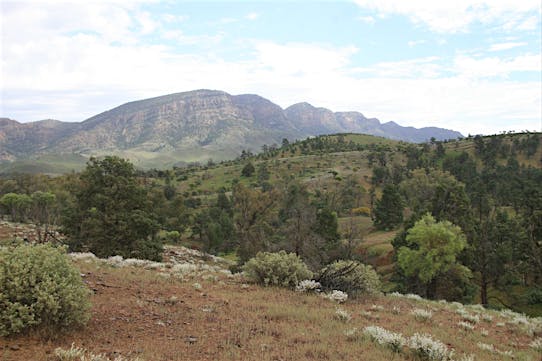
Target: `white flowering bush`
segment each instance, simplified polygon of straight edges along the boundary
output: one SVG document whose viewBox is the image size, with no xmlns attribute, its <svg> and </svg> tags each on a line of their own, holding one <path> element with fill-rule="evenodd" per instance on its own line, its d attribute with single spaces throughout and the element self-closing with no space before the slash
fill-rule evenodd
<svg viewBox="0 0 542 361">
<path fill-rule="evenodd" d="M 321 287 L 320 283 L 313 280 L 301 280 L 296 287 L 296 291 L 301 292 L 320 292 Z"/>
<path fill-rule="evenodd" d="M 354 297 L 364 294 L 378 294 L 381 290 L 381 284 L 379 276 L 371 266 L 355 261 L 347 261 L 341 260 L 328 265 L 318 272 L 316 279 L 321 285 L 324 290 L 340 290 Z"/>
<path fill-rule="evenodd" d="M 138 357 L 131 359 L 126 358 L 122 356 L 117 356 L 113 359 L 111 359 L 106 356 L 102 354 L 96 354 L 89 352 L 83 348 L 76 347 L 73 342 L 70 349 L 57 348 L 53 351 L 57 361 L 143 361 Z"/>
<path fill-rule="evenodd" d="M 480 320 L 479 316 L 474 314 L 470 314 L 466 312 L 465 312 L 461 314 L 463 321 L 469 322 L 473 324 L 477 324 Z"/>
<path fill-rule="evenodd" d="M 523 332 L 530 336 L 534 336 L 538 334 L 542 333 L 542 318 L 538 317 L 539 318 L 531 318 L 523 314 L 516 313 L 512 311 L 507 312 L 501 312 L 501 314 L 507 314 L 510 319 L 508 322 L 511 325 L 516 326 L 518 330 Z"/>
<path fill-rule="evenodd" d="M 67 254 L 69 257 L 74 260 L 87 261 L 94 261 L 98 259 L 93 253 L 89 252 L 75 252 Z"/>
<path fill-rule="evenodd" d="M 536 338 L 536 339 L 532 341 L 529 345 L 529 346 L 537 352 L 542 354 L 542 338 Z"/>
<path fill-rule="evenodd" d="M 342 291 L 338 290 L 333 290 L 331 293 L 327 294 L 324 295 L 324 297 L 330 300 L 334 301 L 338 303 L 342 303 L 346 302 L 348 298 L 348 294 Z"/>
<path fill-rule="evenodd" d="M 16 333 L 35 327 L 46 333 L 52 333 L 83 325 L 87 322 L 90 316 L 89 292 L 82 280 L 79 271 L 75 268 L 63 249 L 48 244 L 32 245 L 23 244 L 13 247 L 0 247 L 0 337 Z"/>
<path fill-rule="evenodd" d="M 72 343 L 71 348 L 66 350 L 67 349 L 57 348 L 53 351 L 55 355 L 59 361 L 72 361 L 79 360 L 84 357 L 85 357 L 85 349 L 77 347 Z"/>
<path fill-rule="evenodd" d="M 346 335 L 347 340 L 351 341 L 355 341 L 359 339 L 360 335 L 360 333 L 356 327 L 344 331 L 345 337 Z"/>
<path fill-rule="evenodd" d="M 464 330 L 469 331 L 470 331 L 474 330 L 474 326 L 470 323 L 462 321 L 460 321 L 459 323 L 458 321 L 458 326 Z"/>
<path fill-rule="evenodd" d="M 408 346 L 414 354 L 418 357 L 423 360 L 438 361 L 445 361 L 452 360 L 453 355 L 454 351 L 449 349 L 445 344 L 438 340 L 434 340 L 430 335 L 416 333 L 408 339 Z"/>
<path fill-rule="evenodd" d="M 513 353 L 509 350 L 504 351 L 496 348 L 491 344 L 481 343 L 483 342 L 478 342 L 477 345 L 479 349 L 489 352 L 493 354 L 497 354 L 502 356 L 513 357 Z"/>
<path fill-rule="evenodd" d="M 490 352 L 491 353 L 495 353 L 495 348 L 492 344 L 488 344 L 480 342 L 478 342 L 477 345 L 479 349 Z"/>
<path fill-rule="evenodd" d="M 381 345 L 390 349 L 395 352 L 401 352 L 403 348 L 407 343 L 406 339 L 403 335 L 399 333 L 395 333 L 378 326 L 368 326 L 363 329 L 363 334 L 373 341 Z"/>
<path fill-rule="evenodd" d="M 257 283 L 267 286 L 280 286 L 294 288 L 298 285 L 300 281 L 312 278 L 312 273 L 304 262 L 295 253 L 286 253 L 284 250 L 277 253 L 259 252 L 255 257 L 246 262 L 242 268 L 247 278 Z"/>
<path fill-rule="evenodd" d="M 467 307 L 472 310 L 475 311 L 482 313 L 482 312 L 486 312 L 486 310 L 483 305 L 479 304 L 471 304 L 473 305 L 468 305 Z"/>
<path fill-rule="evenodd" d="M 352 317 L 351 316 L 346 310 L 339 308 L 337 308 L 335 312 L 335 318 L 343 322 L 348 322 L 350 321 Z"/>
<path fill-rule="evenodd" d="M 428 322 L 432 317 L 432 311 L 416 308 L 410 312 L 411 316 L 412 314 L 416 320 L 420 322 Z"/>
<path fill-rule="evenodd" d="M 491 323 L 493 320 L 493 316 L 488 313 L 483 313 L 481 316 L 481 318 L 484 322 Z"/>
<path fill-rule="evenodd" d="M 416 294 L 408 293 L 410 294 L 404 294 L 397 292 L 393 292 L 387 295 L 389 296 L 399 298 L 403 298 L 421 302 L 426 300 L 424 299 L 420 296 Z"/>
</svg>

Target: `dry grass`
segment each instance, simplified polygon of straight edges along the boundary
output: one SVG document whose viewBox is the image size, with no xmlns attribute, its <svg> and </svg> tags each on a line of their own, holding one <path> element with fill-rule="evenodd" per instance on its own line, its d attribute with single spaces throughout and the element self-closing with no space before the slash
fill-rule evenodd
<svg viewBox="0 0 542 361">
<path fill-rule="evenodd" d="M 474 330 L 468 332 L 457 324 L 464 320 L 454 305 L 412 300 L 402 297 L 379 296 L 369 299 L 351 300 L 340 306 L 353 317 L 348 323 L 336 317 L 337 305 L 317 294 L 306 294 L 278 288 L 263 288 L 253 285 L 243 287 L 243 280 L 217 273 L 217 280 L 204 280 L 201 275 L 195 274 L 179 279 L 175 277 L 165 277 L 157 271 L 131 267 L 117 268 L 98 262 L 77 261 L 88 285 L 92 290 L 93 316 L 87 328 L 46 341 L 34 335 L 26 335 L 0 340 L 0 360 L 55 360 L 54 351 L 58 346 L 68 350 L 72 343 L 95 354 L 104 354 L 112 359 L 119 355 L 146 360 L 279 360 L 415 360 L 407 351 L 397 354 L 362 337 L 349 337 L 344 333 L 355 328 L 361 330 L 368 325 L 377 325 L 408 337 L 417 332 L 430 334 L 455 350 L 455 355 L 474 354 L 476 360 L 496 360 L 504 357 L 479 348 L 478 343 L 490 344 L 502 351 L 512 351 L 516 359 L 537 361 L 541 357 L 528 345 L 536 338 L 527 334 L 503 315 L 493 312 L 491 321 L 474 324 Z M 427 322 L 417 322 L 410 313 L 415 308 L 429 309 L 433 315 Z M 192 286 L 196 281 L 202 285 L 201 291 Z M 468 309 L 473 314 L 481 311 Z"/>
</svg>

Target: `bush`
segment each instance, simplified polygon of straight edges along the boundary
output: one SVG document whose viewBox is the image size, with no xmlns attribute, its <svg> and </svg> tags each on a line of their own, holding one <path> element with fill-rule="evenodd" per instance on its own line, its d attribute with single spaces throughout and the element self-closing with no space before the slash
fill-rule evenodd
<svg viewBox="0 0 542 361">
<path fill-rule="evenodd" d="M 255 282 L 266 286 L 271 285 L 295 288 L 300 281 L 312 278 L 312 273 L 301 259 L 293 253 L 286 253 L 284 250 L 277 253 L 259 252 L 255 257 L 246 262 L 242 268 L 248 278 Z"/>
<path fill-rule="evenodd" d="M 333 263 L 323 268 L 318 275 L 317 280 L 321 285 L 324 290 L 340 290 L 353 297 L 363 294 L 378 294 L 381 290 L 381 283 L 378 275 L 372 267 L 355 261 L 347 261 L 341 260 Z"/>
<path fill-rule="evenodd" d="M 354 208 L 351 210 L 354 215 L 360 215 L 368 217 L 372 216 L 371 215 L 371 209 L 368 207 L 357 207 L 359 208 Z"/>
<path fill-rule="evenodd" d="M 0 247 L 0 290 L 0 336 L 5 336 L 32 328 L 38 328 L 45 333 L 49 334 L 85 324 L 88 320 L 90 315 L 89 293 L 82 280 L 78 271 L 71 263 L 64 250 L 45 244 L 39 245 L 20 245 L 13 247 Z"/>
<path fill-rule="evenodd" d="M 453 355 L 454 351 L 449 349 L 445 344 L 438 340 L 433 339 L 430 335 L 425 334 L 421 334 L 415 333 L 408 341 L 408 346 L 417 357 L 422 360 L 435 361 L 447 361 L 452 360 Z"/>
</svg>

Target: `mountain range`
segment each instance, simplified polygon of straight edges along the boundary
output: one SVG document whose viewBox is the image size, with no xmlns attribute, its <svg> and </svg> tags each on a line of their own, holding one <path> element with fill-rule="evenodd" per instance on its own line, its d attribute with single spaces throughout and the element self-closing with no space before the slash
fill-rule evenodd
<svg viewBox="0 0 542 361">
<path fill-rule="evenodd" d="M 231 95 L 223 91 L 207 90 L 195 90 L 126 103 L 92 117 L 80 123 L 64 122 L 49 119 L 28 123 L 21 123 L 8 118 L 0 118 L 0 158 L 4 163 L 23 162 L 54 162 L 59 159 L 70 162 L 83 164 L 88 157 L 109 154 L 115 154 L 129 159 L 142 168 L 163 167 L 198 161 L 232 159 L 244 149 L 258 151 L 265 144 L 280 144 L 283 138 L 291 140 L 332 133 L 362 133 L 411 142 L 423 142 L 433 137 L 438 140 L 462 137 L 459 132 L 440 128 L 430 127 L 423 128 L 403 127 L 393 122 L 382 123 L 373 117 L 369 119 L 359 112 L 334 112 L 305 103 L 295 104 L 285 109 L 258 95 Z"/>
</svg>

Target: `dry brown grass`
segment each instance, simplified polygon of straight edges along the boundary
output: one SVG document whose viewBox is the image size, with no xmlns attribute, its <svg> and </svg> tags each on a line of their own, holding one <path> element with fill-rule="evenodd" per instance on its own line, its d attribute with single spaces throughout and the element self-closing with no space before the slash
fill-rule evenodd
<svg viewBox="0 0 542 361">
<path fill-rule="evenodd" d="M 87 328 L 46 341 L 32 335 L 24 335 L 0 340 L 0 360 L 54 360 L 54 348 L 59 347 L 69 349 L 72 343 L 96 354 L 105 354 L 112 358 L 117 355 L 132 357 L 138 356 L 146 360 L 374 360 L 415 360 L 409 353 L 396 354 L 363 338 L 349 340 L 344 332 L 355 327 L 361 331 L 365 326 L 377 325 L 409 337 L 416 332 L 426 332 L 456 350 L 456 355 L 475 354 L 475 359 L 483 361 L 497 360 L 503 357 L 478 349 L 477 342 L 491 344 L 501 350 L 512 350 L 519 360 L 540 360 L 540 356 L 527 346 L 534 339 L 513 325 L 495 326 L 499 322 L 507 322 L 504 317 L 495 313 L 491 322 L 480 321 L 473 331 L 466 331 L 456 324 L 463 319 L 450 305 L 392 297 L 379 297 L 349 301 L 340 307 L 352 315 L 350 322 L 339 321 L 335 316 L 337 305 L 315 294 L 302 294 L 284 289 L 243 286 L 242 280 L 221 275 L 219 281 L 206 281 L 189 277 L 184 280 L 160 276 L 157 272 L 133 267 L 115 268 L 94 262 L 88 263 L 80 261 L 79 265 L 89 287 L 94 290 L 92 318 Z M 409 312 L 415 308 L 424 308 L 434 312 L 429 322 L 417 322 Z M 203 286 L 197 291 L 192 284 L 197 281 Z M 482 329 L 487 330 L 487 336 L 482 335 Z"/>
</svg>

